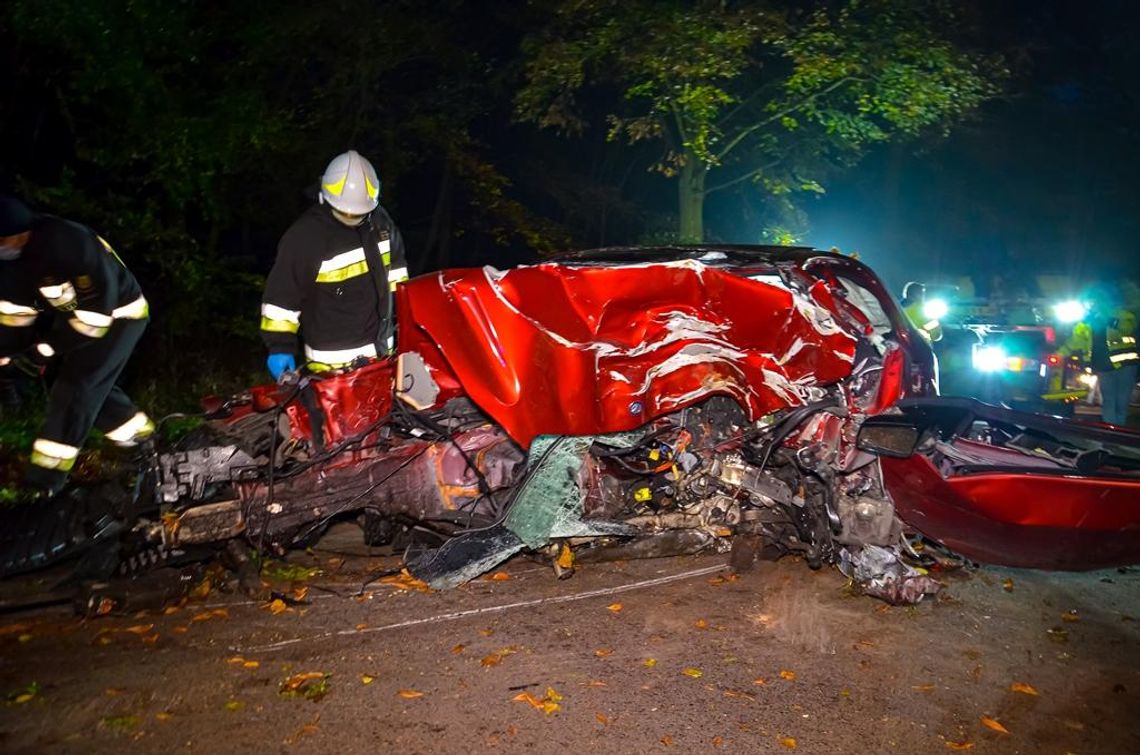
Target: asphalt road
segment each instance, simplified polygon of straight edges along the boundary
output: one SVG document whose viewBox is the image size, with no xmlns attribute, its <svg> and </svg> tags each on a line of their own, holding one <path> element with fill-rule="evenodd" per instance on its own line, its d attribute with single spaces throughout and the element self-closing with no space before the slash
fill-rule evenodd
<svg viewBox="0 0 1140 755">
<path fill-rule="evenodd" d="M 397 577 L 360 589 L 365 576 L 393 561 L 346 554 L 343 533 L 336 552 L 299 553 L 293 560 L 324 573 L 279 588 L 301 589 L 306 604 L 286 607 L 214 592 L 171 611 L 81 621 L 60 608 L 6 617 L 0 627 L 0 748 L 5 752 L 485 752 L 682 752 L 929 753 L 970 750 L 980 753 L 1140 753 L 1140 570 L 1063 574 L 989 568 L 950 575 L 940 598 L 912 607 L 893 607 L 852 593 L 836 570 L 813 572 L 793 558 L 732 578 L 717 555 L 588 566 L 560 582 L 547 567 L 520 558 L 492 577 L 446 592 L 424 592 L 412 581 Z"/>
</svg>

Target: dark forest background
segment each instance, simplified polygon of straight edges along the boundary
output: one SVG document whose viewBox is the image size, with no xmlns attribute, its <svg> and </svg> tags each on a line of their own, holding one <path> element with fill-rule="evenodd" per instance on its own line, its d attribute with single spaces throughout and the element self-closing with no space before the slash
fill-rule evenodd
<svg viewBox="0 0 1140 755">
<path fill-rule="evenodd" d="M 449 266 L 517 264 L 570 248 L 692 240 L 678 216 L 678 180 L 695 159 L 726 173 L 730 187 L 704 198 L 699 235 L 707 241 L 804 243 L 858 252 L 897 289 L 909 276 L 950 276 L 981 271 L 1045 271 L 1087 278 L 1128 273 L 1140 265 L 1140 69 L 1132 3 L 1102 1 L 816 2 L 350 2 L 115 0 L 9 0 L 0 7 L 0 188 L 22 195 L 37 208 L 90 224 L 109 240 L 140 279 L 152 304 L 153 324 L 134 361 L 132 379 L 142 401 L 173 409 L 198 393 L 234 388 L 261 375 L 263 354 L 256 332 L 260 288 L 281 232 L 313 199 L 317 179 L 329 158 L 351 146 L 373 160 L 383 180 L 382 200 L 407 238 L 413 274 Z M 716 163 L 716 148 L 732 137 L 707 115 L 764 91 L 751 123 L 771 122 L 747 152 Z M 670 142 L 672 125 L 710 127 L 708 141 Z"/>
</svg>

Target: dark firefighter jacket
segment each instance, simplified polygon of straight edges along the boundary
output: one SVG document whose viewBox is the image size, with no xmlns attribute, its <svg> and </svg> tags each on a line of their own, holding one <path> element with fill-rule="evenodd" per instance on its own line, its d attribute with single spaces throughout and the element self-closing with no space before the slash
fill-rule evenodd
<svg viewBox="0 0 1140 755">
<path fill-rule="evenodd" d="M 314 365 L 342 366 L 361 356 L 370 357 L 386 351 L 391 322 L 392 290 L 408 277 L 403 239 L 385 209 L 378 207 L 357 227 L 346 226 L 335 218 L 326 204 L 311 207 L 286 232 L 279 243 L 276 261 L 268 277 L 262 304 L 261 333 L 270 353 L 296 353 L 298 331 L 303 339 L 306 360 Z"/>
<path fill-rule="evenodd" d="M 0 356 L 8 356 L 36 343 L 46 344 L 47 354 L 63 353 L 105 336 L 118 320 L 140 320 L 148 317 L 148 305 L 137 282 L 110 246 L 89 227 L 48 215 L 36 215 L 33 221 L 30 238 L 18 259 L 0 262 Z"/>
</svg>

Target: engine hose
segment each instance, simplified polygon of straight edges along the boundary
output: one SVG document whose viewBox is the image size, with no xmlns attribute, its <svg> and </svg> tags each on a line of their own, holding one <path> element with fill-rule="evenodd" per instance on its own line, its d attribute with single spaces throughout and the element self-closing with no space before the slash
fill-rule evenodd
<svg viewBox="0 0 1140 755">
<path fill-rule="evenodd" d="M 822 411 L 837 409 L 838 396 L 832 396 L 824 400 L 807 404 L 794 410 L 779 423 L 779 428 L 769 440 L 760 461 L 757 465 L 761 471 L 765 468 L 774 450 L 778 447 L 804 422 L 812 416 Z"/>
</svg>

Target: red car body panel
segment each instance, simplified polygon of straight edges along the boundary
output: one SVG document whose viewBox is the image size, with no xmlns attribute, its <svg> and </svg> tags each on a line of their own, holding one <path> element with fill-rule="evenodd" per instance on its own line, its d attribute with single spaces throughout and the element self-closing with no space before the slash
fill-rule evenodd
<svg viewBox="0 0 1140 755">
<path fill-rule="evenodd" d="M 1094 569 L 1140 562 L 1140 482 L 1114 479 L 1026 472 L 971 474 L 945 479 L 925 456 L 916 454 L 906 459 L 881 458 L 885 482 L 901 519 L 919 532 L 976 561 L 1016 567 L 1070 570 Z"/>
<path fill-rule="evenodd" d="M 399 287 L 400 350 L 420 353 L 445 394 L 458 386 L 524 448 L 538 435 L 588 435 L 631 430 L 660 415 L 678 410 L 717 393 L 735 398 L 753 418 L 807 402 L 814 387 L 835 383 L 850 375 L 857 338 L 839 323 L 829 293 L 822 284 L 812 289 L 812 300 L 779 287 L 690 261 L 613 267 L 545 264 L 499 272 L 489 268 L 450 270 L 416 279 Z"/>
</svg>

